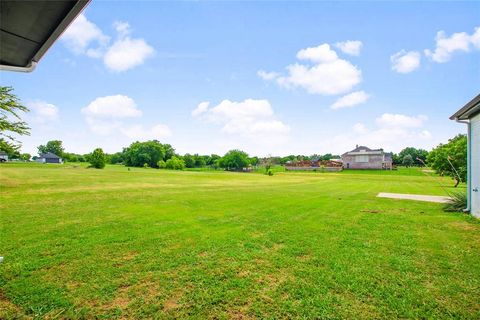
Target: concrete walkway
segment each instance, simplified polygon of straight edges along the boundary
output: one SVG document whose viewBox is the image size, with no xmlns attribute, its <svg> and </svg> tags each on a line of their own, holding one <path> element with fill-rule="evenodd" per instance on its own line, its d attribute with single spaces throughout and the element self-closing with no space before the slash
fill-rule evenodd
<svg viewBox="0 0 480 320">
<path fill-rule="evenodd" d="M 386 193 L 380 193 L 376 196 L 379 197 L 384 198 L 399 199 L 403 199 L 419 201 L 433 202 L 440 203 L 444 203 L 448 202 L 451 198 L 450 197 L 442 196 L 421 195 L 411 194 Z"/>
</svg>

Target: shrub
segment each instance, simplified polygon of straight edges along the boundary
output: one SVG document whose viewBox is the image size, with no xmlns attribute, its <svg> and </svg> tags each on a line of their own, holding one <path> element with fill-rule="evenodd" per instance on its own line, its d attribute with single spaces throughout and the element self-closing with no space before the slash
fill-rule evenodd
<svg viewBox="0 0 480 320">
<path fill-rule="evenodd" d="M 467 206 L 467 194 L 464 192 L 453 192 L 449 194 L 449 195 L 451 199 L 443 206 L 443 210 L 447 212 L 463 212 L 463 211 Z"/>
<path fill-rule="evenodd" d="M 158 168 L 163 169 L 167 168 L 166 167 L 166 162 L 162 160 L 159 160 L 157 164 Z"/>
<path fill-rule="evenodd" d="M 106 158 L 104 153 L 102 149 L 101 148 L 97 148 L 89 155 L 88 160 L 92 167 L 99 169 L 103 169 L 105 166 Z"/>
<path fill-rule="evenodd" d="M 265 173 L 269 176 L 273 176 L 274 174 L 272 169 L 268 169 L 267 173 Z"/>
<path fill-rule="evenodd" d="M 148 163 L 144 163 L 143 166 L 145 168 L 149 168 L 149 167 Z"/>
<path fill-rule="evenodd" d="M 185 162 L 177 157 L 173 156 L 172 158 L 166 161 L 166 166 L 164 166 L 168 169 L 175 170 L 183 170 L 185 167 Z"/>
</svg>

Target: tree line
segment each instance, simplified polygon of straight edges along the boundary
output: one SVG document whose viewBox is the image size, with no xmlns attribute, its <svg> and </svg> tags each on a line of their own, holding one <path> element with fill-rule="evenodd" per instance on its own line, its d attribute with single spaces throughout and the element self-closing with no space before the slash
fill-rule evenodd
<svg viewBox="0 0 480 320">
<path fill-rule="evenodd" d="M 328 160 L 341 157 L 329 153 L 322 155 L 315 154 L 310 156 L 298 155 L 291 155 L 284 157 L 269 157 L 265 158 L 251 157 L 246 153 L 240 150 L 232 150 L 221 156 L 214 154 L 208 155 L 190 154 L 178 155 L 170 144 L 163 144 L 156 140 L 142 142 L 136 141 L 121 151 L 113 154 L 105 154 L 100 147 L 88 154 L 66 153 L 61 140 L 52 140 L 43 145 L 38 146 L 38 153 L 45 153 L 51 152 L 61 157 L 68 162 L 89 162 L 94 168 L 103 168 L 106 163 L 130 166 L 172 169 L 197 168 L 209 167 L 214 169 L 221 168 L 228 170 L 241 170 L 246 167 L 262 164 L 269 168 L 272 165 L 284 165 L 290 161 L 313 160 Z M 396 154 L 392 154 L 393 165 L 416 166 L 428 165 L 439 174 L 452 177 L 456 182 L 456 186 L 467 179 L 467 135 L 457 135 L 444 144 L 440 144 L 430 152 L 425 150 L 408 147 Z M 10 159 L 19 159 L 27 161 L 36 158 L 27 153 L 21 153 L 20 149 L 21 145 L 15 136 L 30 135 L 30 129 L 27 123 L 21 119 L 21 115 L 29 111 L 14 93 L 12 87 L 0 86 L 0 151 L 6 152 Z"/>
</svg>

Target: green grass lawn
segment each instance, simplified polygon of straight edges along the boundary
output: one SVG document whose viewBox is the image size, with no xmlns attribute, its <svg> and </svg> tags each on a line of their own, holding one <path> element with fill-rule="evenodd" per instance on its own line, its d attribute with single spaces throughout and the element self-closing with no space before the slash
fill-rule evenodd
<svg viewBox="0 0 480 320">
<path fill-rule="evenodd" d="M 440 204 L 376 198 L 377 192 L 388 192 L 445 195 L 438 182 L 415 169 L 404 169 L 392 172 L 350 171 L 335 173 L 280 172 L 272 176 L 254 173 L 202 172 L 187 171 L 181 172 L 111 166 L 101 170 L 69 165 L 1 164 L 0 169 L 0 255 L 5 256 L 0 268 L 0 318 L 199 318 L 366 318 L 480 318 L 480 223 L 468 215 L 442 212 Z M 452 186 L 452 181 L 444 177 L 442 184 Z"/>
</svg>

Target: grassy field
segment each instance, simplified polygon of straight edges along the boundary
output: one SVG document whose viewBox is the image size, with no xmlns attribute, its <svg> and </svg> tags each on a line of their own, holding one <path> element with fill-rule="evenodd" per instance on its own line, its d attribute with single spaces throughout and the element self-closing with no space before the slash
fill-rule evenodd
<svg viewBox="0 0 480 320">
<path fill-rule="evenodd" d="M 180 172 L 112 166 L 99 170 L 69 165 L 1 164 L 0 169 L 0 255 L 5 256 L 0 268 L 0 318 L 221 318 L 366 318 L 480 318 L 480 223 L 468 215 L 442 212 L 440 204 L 376 198 L 377 192 L 393 192 L 440 195 L 446 194 L 434 179 L 424 176 L 418 169 L 406 169 L 393 172 L 369 172 L 313 173 L 299 172 L 277 173 L 273 176 L 253 173 L 204 172 Z M 452 181 L 445 178 L 443 184 L 451 187 Z"/>
</svg>

